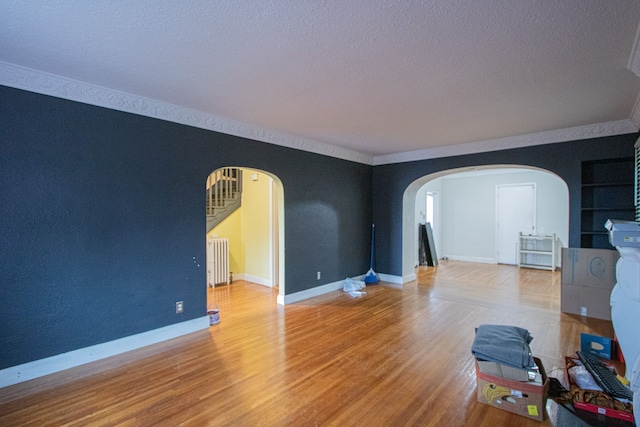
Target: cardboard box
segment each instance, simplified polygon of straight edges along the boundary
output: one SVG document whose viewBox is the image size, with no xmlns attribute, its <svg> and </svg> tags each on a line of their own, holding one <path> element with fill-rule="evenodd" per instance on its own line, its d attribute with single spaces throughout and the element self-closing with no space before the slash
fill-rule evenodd
<svg viewBox="0 0 640 427">
<path fill-rule="evenodd" d="M 510 412 L 541 421 L 546 418 L 545 408 L 549 387 L 549 382 L 543 367 L 542 362 L 537 358 L 533 358 L 540 370 L 540 381 L 536 382 L 520 381 L 511 380 L 494 376 L 481 372 L 476 361 L 477 397 L 478 402 Z"/>
<path fill-rule="evenodd" d="M 561 308 L 562 312 L 607 320 L 611 320 L 610 294 L 616 282 L 615 268 L 619 255 L 618 251 L 605 249 L 567 248 L 562 248 L 561 289 Z"/>
<path fill-rule="evenodd" d="M 581 333 L 581 351 L 585 353 L 589 353 L 599 357 L 611 360 L 613 358 L 615 346 L 612 339 L 584 333 Z"/>
<path fill-rule="evenodd" d="M 562 257 L 561 283 L 577 285 L 584 287 L 607 289 L 612 289 L 616 282 L 615 269 L 616 262 L 619 258 L 619 252 L 612 249 L 561 248 Z"/>
<path fill-rule="evenodd" d="M 572 403 L 574 407 L 580 409 L 590 412 L 604 415 L 608 417 L 619 419 L 634 423 L 634 417 L 631 404 L 627 404 L 628 410 L 617 409 L 604 407 L 584 400 L 578 399 Z M 577 360 L 571 357 L 565 357 L 566 365 L 566 378 L 571 391 L 580 390 L 572 381 L 568 371 L 570 367 L 575 365 Z M 579 393 L 578 396 L 584 396 L 588 393 Z M 592 395 L 595 392 L 591 392 Z"/>
<path fill-rule="evenodd" d="M 516 381 L 529 381 L 529 371 L 525 369 L 520 369 L 512 367 L 495 362 L 476 360 L 477 364 L 477 367 L 482 373 L 497 377 L 503 378 Z"/>
<path fill-rule="evenodd" d="M 589 288 L 573 285 L 561 284 L 561 312 L 606 320 L 611 320 L 611 315 L 610 298 L 611 290 L 593 288 Z"/>
</svg>

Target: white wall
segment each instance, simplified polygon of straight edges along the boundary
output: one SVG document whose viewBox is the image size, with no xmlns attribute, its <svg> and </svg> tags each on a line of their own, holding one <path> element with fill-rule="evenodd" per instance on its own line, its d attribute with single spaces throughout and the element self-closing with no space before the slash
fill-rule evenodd
<svg viewBox="0 0 640 427">
<path fill-rule="evenodd" d="M 568 217 L 569 213 L 568 190 L 563 180 L 550 173 L 524 169 L 519 171 L 508 172 L 496 171 L 485 171 L 475 176 L 467 174 L 454 174 L 432 180 L 420 189 L 416 201 L 416 219 L 419 206 L 426 190 L 440 192 L 440 224 L 435 224 L 440 236 L 440 249 L 438 257 L 480 262 L 496 263 L 496 186 L 503 184 L 536 183 L 536 204 L 537 234 L 547 234 L 556 233 L 559 239 L 559 247 L 568 245 Z"/>
</svg>

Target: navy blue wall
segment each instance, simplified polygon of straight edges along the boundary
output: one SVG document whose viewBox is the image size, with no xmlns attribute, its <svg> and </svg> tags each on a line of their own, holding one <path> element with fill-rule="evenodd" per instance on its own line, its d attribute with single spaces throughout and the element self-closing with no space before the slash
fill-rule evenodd
<svg viewBox="0 0 640 427">
<path fill-rule="evenodd" d="M 269 171 L 280 178 L 284 187 L 285 219 L 285 290 L 289 294 L 364 273 L 368 270 L 371 215 L 371 166 L 361 164 L 144 117 L 68 101 L 0 86 L 0 284 L 0 369 L 108 341 L 206 315 L 204 182 L 209 173 L 222 166 L 239 166 Z M 184 314 L 175 315 L 175 301 L 185 301 Z M 316 281 L 316 271 L 322 271 L 322 281 Z"/>
<path fill-rule="evenodd" d="M 411 182 L 430 173 L 459 167 L 498 164 L 533 165 L 556 173 L 568 183 L 570 195 L 570 246 L 579 246 L 581 161 L 632 156 L 636 134 L 373 167 L 195 128 L 68 101 L 0 86 L 0 304 L 0 369 L 203 316 L 206 309 L 204 183 L 209 173 L 222 166 L 239 166 L 269 171 L 280 178 L 284 187 L 285 217 L 285 277 L 287 294 L 364 273 L 368 268 L 371 219 L 376 223 L 376 271 L 401 276 L 402 194 Z M 185 301 L 185 313 L 178 315 L 174 313 L 176 300 Z M 316 281 L 316 271 L 323 271 L 323 281 Z"/>
<path fill-rule="evenodd" d="M 581 170 L 583 161 L 603 159 L 610 159 L 634 156 L 634 144 L 639 134 L 626 135 L 543 145 L 475 154 L 378 166 L 373 167 L 373 220 L 376 225 L 376 234 L 377 272 L 402 276 L 402 198 L 405 190 L 413 181 L 432 173 L 463 167 L 504 164 L 532 166 L 548 170 L 560 176 L 568 185 L 570 202 L 569 211 L 569 246 L 580 247 Z"/>
</svg>

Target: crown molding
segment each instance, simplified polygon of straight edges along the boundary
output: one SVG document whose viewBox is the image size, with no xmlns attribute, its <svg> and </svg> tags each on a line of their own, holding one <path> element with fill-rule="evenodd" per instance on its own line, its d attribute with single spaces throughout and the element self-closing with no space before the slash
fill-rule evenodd
<svg viewBox="0 0 640 427">
<path fill-rule="evenodd" d="M 463 155 L 540 145 L 624 134 L 637 132 L 638 128 L 628 119 L 619 121 L 555 130 L 496 139 L 479 141 L 451 146 L 434 148 L 400 153 L 374 157 L 373 165 L 380 165 Z"/>
<path fill-rule="evenodd" d="M 640 94 L 637 100 L 629 120 L 618 121 L 509 137 L 379 156 L 373 156 L 313 140 L 275 131 L 220 117 L 198 111 L 55 75 L 0 61 L 0 85 L 11 87 L 60 98 L 158 119 L 241 137 L 281 146 L 369 165 L 379 165 L 461 155 L 592 138 L 637 132 L 640 127 Z M 636 57 L 640 60 L 640 52 Z"/>
<path fill-rule="evenodd" d="M 191 126 L 286 147 L 370 165 L 373 163 L 373 156 L 324 143 L 279 132 L 216 116 L 206 113 L 111 89 L 98 86 L 0 61 L 0 84 L 11 87 L 69 100 Z"/>
</svg>

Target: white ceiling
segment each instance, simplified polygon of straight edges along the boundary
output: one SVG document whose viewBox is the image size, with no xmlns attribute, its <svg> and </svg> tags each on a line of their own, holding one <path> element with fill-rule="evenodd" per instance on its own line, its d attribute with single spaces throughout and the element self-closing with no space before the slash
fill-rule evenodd
<svg viewBox="0 0 640 427">
<path fill-rule="evenodd" d="M 78 100 L 184 122 L 266 141 L 376 164 L 461 153 L 637 131 L 639 126 L 640 48 L 635 44 L 640 16 L 639 0 L 352 0 L 287 0 L 97 1 L 0 1 L 0 83 Z"/>
</svg>

